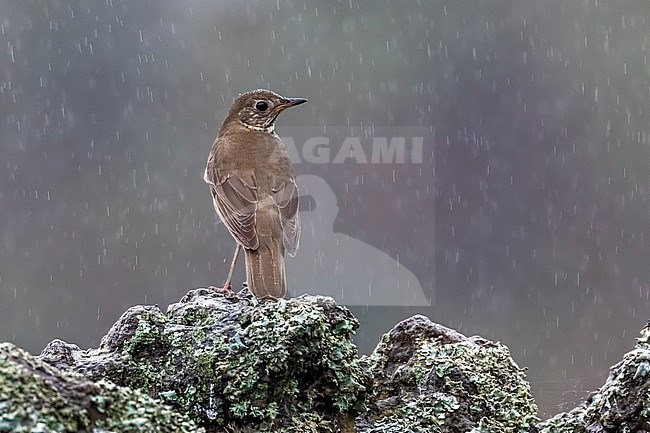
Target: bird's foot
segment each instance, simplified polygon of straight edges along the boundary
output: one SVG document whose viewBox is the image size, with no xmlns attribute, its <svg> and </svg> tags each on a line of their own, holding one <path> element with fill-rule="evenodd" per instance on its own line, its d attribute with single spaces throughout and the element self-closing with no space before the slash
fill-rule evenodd
<svg viewBox="0 0 650 433">
<path fill-rule="evenodd" d="M 229 283 L 228 286 L 224 285 L 224 287 L 210 286 L 208 288 L 213 291 L 230 297 L 235 295 L 234 290 L 233 292 L 232 287 Z"/>
</svg>

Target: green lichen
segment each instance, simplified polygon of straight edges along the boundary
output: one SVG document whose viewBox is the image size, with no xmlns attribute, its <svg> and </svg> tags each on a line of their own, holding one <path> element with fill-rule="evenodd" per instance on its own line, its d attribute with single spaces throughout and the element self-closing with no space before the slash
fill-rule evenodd
<svg viewBox="0 0 650 433">
<path fill-rule="evenodd" d="M 396 433 L 409 432 L 538 433 L 536 409 L 522 370 L 513 362 L 506 346 L 477 338 L 467 338 L 419 315 L 404 322 L 385 335 L 372 356 L 360 358 L 351 339 L 359 324 L 346 308 L 337 306 L 331 298 L 307 296 L 288 300 L 254 300 L 248 295 L 225 295 L 197 288 L 164 313 L 156 307 L 137 306 L 122 316 L 98 349 L 84 351 L 62 343 L 51 346 L 50 362 L 80 371 L 92 380 L 105 379 L 137 389 L 173 407 L 169 414 L 183 413 L 213 433 L 317 432 Z M 163 424 L 171 416 L 139 409 L 138 398 L 149 398 L 140 393 L 121 398 L 95 391 L 89 400 L 94 412 L 86 419 L 58 418 L 49 426 L 50 418 L 38 417 L 42 431 L 82 431 L 88 423 L 104 422 L 100 431 L 140 431 L 152 418 Z M 639 357 L 620 375 L 644 384 L 650 375 L 647 333 L 638 341 Z M 586 412 L 581 416 L 557 417 L 539 425 L 544 433 L 585 433 Z M 22 426 L 32 421 L 0 398 L 1 426 Z M 108 424 L 108 414 L 117 407 L 129 422 L 125 425 Z M 650 392 L 638 398 L 640 418 L 650 413 Z M 618 422 L 612 409 L 604 419 L 609 429 Z M 590 404 L 603 409 L 609 404 L 600 394 Z M 59 408 L 58 414 L 76 414 L 75 409 Z"/>
<path fill-rule="evenodd" d="M 214 317 L 211 312 L 198 306 L 195 308 L 188 308 L 184 310 L 182 315 L 178 318 L 177 323 L 182 323 L 188 326 L 200 327 L 212 325 L 216 319 L 220 317 Z"/>
<path fill-rule="evenodd" d="M 89 382 L 78 374 L 62 372 L 36 359 L 26 352 L 8 343 L 1 343 L 0 348 L 0 430 L 4 433 L 34 433 L 96 431 L 105 431 L 129 433 L 152 432 L 200 432 L 196 425 L 186 417 L 157 402 L 141 392 L 118 386 L 107 381 Z"/>
<path fill-rule="evenodd" d="M 121 375 L 124 377 L 123 384 L 134 389 L 149 389 L 155 387 L 159 378 L 159 370 L 148 362 L 142 361 L 136 364 L 132 362 L 128 364 L 124 367 Z"/>
<path fill-rule="evenodd" d="M 450 395 L 466 401 L 471 415 L 478 416 L 482 427 L 495 431 L 499 430 L 526 433 L 530 430 L 530 425 L 538 421 L 536 414 L 537 409 L 531 394 L 530 387 L 523 374 L 512 362 L 508 349 L 497 342 L 487 347 L 468 341 L 452 344 L 439 344 L 434 341 L 427 341 L 422 344 L 417 352 L 418 361 L 417 365 L 429 371 L 433 370 L 438 381 L 442 382 L 441 388 Z M 415 370 L 414 375 L 419 376 L 418 385 L 422 385 L 422 372 Z M 508 374 L 497 373 L 504 370 L 505 366 Z"/>
<path fill-rule="evenodd" d="M 539 424 L 540 429 L 540 433 L 585 433 L 587 432 L 582 415 L 574 416 L 564 413 L 554 416 L 554 417 Z"/>
<path fill-rule="evenodd" d="M 276 303 L 268 303 L 254 310 L 249 317 L 244 317 L 237 332 L 231 337 L 228 347 L 228 353 L 215 364 L 215 371 L 220 372 L 219 379 L 225 386 L 222 393 L 224 404 L 233 418 L 264 423 L 275 420 L 279 413 L 279 408 L 297 414 L 320 410 L 331 414 L 352 412 L 365 388 L 363 384 L 367 379 L 361 369 L 355 346 L 349 341 L 356 324 L 352 316 L 340 313 L 335 323 L 331 323 L 331 317 L 325 314 L 321 306 L 301 300 L 290 300 Z"/>
<path fill-rule="evenodd" d="M 424 394 L 418 395 L 393 410 L 388 411 L 374 420 L 372 432 L 380 433 L 387 432 L 395 433 L 405 431 L 409 428 L 413 431 L 431 432 L 433 433 L 444 432 L 443 427 L 446 419 L 460 407 L 459 402 L 456 398 L 448 394 L 440 393 L 434 393 L 430 395 Z"/>
<path fill-rule="evenodd" d="M 306 297 L 287 300 L 251 302 L 250 298 L 229 298 L 199 288 L 170 309 L 166 315 L 156 308 L 133 308 L 132 315 L 124 314 L 113 334 L 118 342 L 126 334 L 124 344 L 106 345 L 122 352 L 114 354 L 103 352 L 99 354 L 107 360 L 101 374 L 90 372 L 94 378 L 102 377 L 143 391 L 212 428 L 251 429 L 256 432 L 273 431 L 310 431 L 304 420 L 313 420 L 321 431 L 330 424 L 335 432 L 342 423 L 349 422 L 364 407 L 363 400 L 370 377 L 362 367 L 352 336 L 359 323 L 348 310 L 335 304 L 330 298 Z"/>
<path fill-rule="evenodd" d="M 373 387 L 371 412 L 367 418 L 373 433 L 396 433 L 404 431 L 421 432 L 439 432 L 462 431 L 500 433 L 529 433 L 535 430 L 537 408 L 523 373 L 513 362 L 507 348 L 501 344 L 466 338 L 460 335 L 440 336 L 440 330 L 427 332 L 428 319 L 419 318 L 407 334 L 408 325 L 404 325 L 396 334 L 395 347 L 390 334 L 385 334 L 379 346 L 367 360 L 376 378 Z M 399 354 L 394 359 L 394 346 Z M 413 342 L 405 343 L 412 338 Z"/>
<path fill-rule="evenodd" d="M 169 340 L 164 333 L 164 326 L 166 322 L 166 317 L 162 315 L 144 314 L 138 317 L 137 326 L 134 334 L 124 345 L 124 350 L 128 353 L 135 356 L 142 356 L 147 354 L 154 350 L 160 350 L 169 346 Z"/>
</svg>

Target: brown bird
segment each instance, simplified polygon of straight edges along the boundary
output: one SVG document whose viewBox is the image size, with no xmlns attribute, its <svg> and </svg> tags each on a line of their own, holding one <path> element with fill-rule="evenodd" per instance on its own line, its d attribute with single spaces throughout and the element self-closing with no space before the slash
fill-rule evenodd
<svg viewBox="0 0 650 433">
<path fill-rule="evenodd" d="M 268 90 L 255 90 L 241 95 L 235 100 L 222 124 L 217 137 L 211 149 L 204 175 L 204 179 L 210 186 L 216 212 L 236 241 L 235 251 L 224 289 L 230 290 L 232 276 L 240 247 L 245 251 L 246 278 L 251 292 L 258 297 L 282 298 L 286 291 L 284 256 L 285 251 L 291 256 L 295 256 L 299 243 L 300 227 L 298 207 L 299 196 L 294 172 L 286 147 L 274 130 L 275 122 L 279 114 L 288 108 L 308 101 L 302 98 L 286 98 Z"/>
</svg>

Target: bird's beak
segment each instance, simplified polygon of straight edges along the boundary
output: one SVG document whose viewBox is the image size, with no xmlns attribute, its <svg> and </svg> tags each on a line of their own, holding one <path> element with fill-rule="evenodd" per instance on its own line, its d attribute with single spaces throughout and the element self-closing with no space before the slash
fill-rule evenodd
<svg viewBox="0 0 650 433">
<path fill-rule="evenodd" d="M 279 107 L 281 110 L 305 103 L 307 102 L 307 99 L 303 98 L 286 98 L 283 102 Z"/>
</svg>

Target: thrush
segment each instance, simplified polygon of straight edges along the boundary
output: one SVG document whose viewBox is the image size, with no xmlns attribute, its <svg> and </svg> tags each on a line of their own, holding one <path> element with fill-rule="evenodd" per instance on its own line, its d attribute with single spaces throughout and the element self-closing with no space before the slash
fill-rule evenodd
<svg viewBox="0 0 650 433">
<path fill-rule="evenodd" d="M 299 245 L 300 225 L 298 207 L 299 196 L 293 168 L 286 147 L 275 131 L 275 121 L 283 110 L 308 101 L 302 98 L 287 98 L 268 90 L 259 89 L 242 94 L 234 102 L 221 126 L 217 137 L 211 149 L 203 179 L 209 184 L 216 212 L 237 243 L 224 288 L 230 290 L 232 274 L 241 247 L 245 252 L 246 277 L 250 291 L 258 297 L 282 298 L 286 292 L 284 253 L 295 256 Z"/>
</svg>

